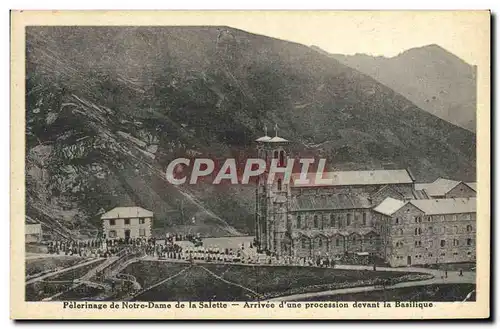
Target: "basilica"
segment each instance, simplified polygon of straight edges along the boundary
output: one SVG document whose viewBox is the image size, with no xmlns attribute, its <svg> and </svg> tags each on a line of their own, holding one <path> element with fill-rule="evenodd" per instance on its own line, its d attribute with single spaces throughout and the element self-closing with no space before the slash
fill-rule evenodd
<svg viewBox="0 0 500 329">
<path fill-rule="evenodd" d="M 442 179 L 429 184 L 415 184 L 415 179 L 409 169 L 393 170 L 337 171 L 323 173 L 323 177 L 329 179 L 317 182 L 312 177 L 307 184 L 297 184 L 298 174 L 292 174 L 292 179 L 286 180 L 278 175 L 269 182 L 267 170 L 258 180 L 256 186 L 255 226 L 257 244 L 260 250 L 269 252 L 279 257 L 304 257 L 308 258 L 329 257 L 335 258 L 350 255 L 372 255 L 384 259 L 390 266 L 475 261 L 476 195 L 475 184 Z M 269 163 L 275 158 L 279 166 L 284 166 L 289 156 L 289 141 L 276 134 L 274 137 L 264 136 L 257 139 L 257 156 Z M 444 191 L 439 198 L 426 191 Z M 441 188 L 436 185 L 447 185 Z M 447 194 L 446 189 L 453 193 Z"/>
</svg>

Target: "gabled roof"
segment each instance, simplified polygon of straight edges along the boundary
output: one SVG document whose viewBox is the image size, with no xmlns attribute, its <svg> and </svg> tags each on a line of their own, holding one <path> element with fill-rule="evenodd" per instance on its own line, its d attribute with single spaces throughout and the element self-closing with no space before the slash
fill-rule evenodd
<svg viewBox="0 0 500 329">
<path fill-rule="evenodd" d="M 324 195 L 320 196 L 310 195 L 299 195 L 291 199 L 290 204 L 290 210 L 293 211 L 318 210 L 330 210 L 353 209 L 364 209 L 371 208 L 371 203 L 366 195 L 335 194 L 331 195 Z"/>
<path fill-rule="evenodd" d="M 458 181 L 441 178 L 437 178 L 433 183 L 415 184 L 415 190 L 425 190 L 428 196 L 434 197 L 439 196 L 443 196 L 454 188 L 462 182 Z"/>
<path fill-rule="evenodd" d="M 135 207 L 117 207 L 105 213 L 101 217 L 101 219 L 108 219 L 129 218 L 140 218 L 153 217 L 153 212 L 150 211 L 143 208 L 134 206 Z"/>
<path fill-rule="evenodd" d="M 403 201 L 388 197 L 388 198 L 384 199 L 378 206 L 374 208 L 374 211 L 378 212 L 385 215 L 390 216 L 405 205 L 406 203 L 407 202 Z"/>
<path fill-rule="evenodd" d="M 477 192 L 477 183 L 475 182 L 471 182 L 467 183 L 467 181 L 465 184 L 475 191 Z"/>
<path fill-rule="evenodd" d="M 412 204 L 421 210 L 427 215 L 440 215 L 447 214 L 470 213 L 476 213 L 476 198 L 451 198 L 449 199 L 438 199 L 418 200 L 414 200 L 408 201 Z"/>
<path fill-rule="evenodd" d="M 421 210 L 426 215 L 442 215 L 447 214 L 470 213 L 476 213 L 476 198 L 461 198 L 439 199 L 430 199 L 412 200 L 404 202 L 402 201 L 390 198 L 386 198 L 381 204 L 373 210 L 385 215 L 390 216 L 400 209 L 405 205 L 409 203 Z"/>
<path fill-rule="evenodd" d="M 407 184 L 413 183 L 413 180 L 407 170 L 373 170 L 369 171 L 342 171 L 324 172 L 322 178 L 330 181 L 325 182 L 321 181 L 316 182 L 316 173 L 309 173 L 306 178 L 309 179 L 309 183 L 303 184 L 294 181 L 300 179 L 300 173 L 296 173 L 292 174 L 292 181 L 295 187 L 329 186 L 367 185 Z"/>
</svg>

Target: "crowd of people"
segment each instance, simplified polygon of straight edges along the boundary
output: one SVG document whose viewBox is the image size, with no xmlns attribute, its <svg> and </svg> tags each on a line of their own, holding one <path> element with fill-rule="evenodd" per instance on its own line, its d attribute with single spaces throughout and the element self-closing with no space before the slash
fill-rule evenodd
<svg viewBox="0 0 500 329">
<path fill-rule="evenodd" d="M 102 248 L 102 241 L 95 239 L 91 239 L 83 241 L 69 240 L 61 240 L 51 241 L 47 242 L 48 253 L 52 254 L 67 255 L 71 256 L 76 255 L 83 257 L 99 256 L 98 250 Z"/>
<path fill-rule="evenodd" d="M 165 239 L 146 238 L 92 239 L 81 241 L 53 241 L 48 243 L 48 252 L 69 255 L 76 255 L 84 257 L 110 257 L 118 255 L 125 247 L 141 250 L 147 256 L 163 260 L 169 259 L 173 260 L 195 262 L 199 261 L 204 262 L 238 263 L 247 264 L 283 265 L 328 267 L 333 268 L 337 264 L 351 264 L 372 263 L 372 259 L 352 259 L 352 255 L 331 256 L 295 257 L 287 256 L 279 257 L 269 252 L 265 253 L 257 252 L 255 243 L 242 244 L 237 248 L 221 248 L 214 246 L 204 246 L 202 239 L 199 235 L 185 234 L 167 234 Z M 185 240 L 192 244 L 184 244 Z"/>
</svg>

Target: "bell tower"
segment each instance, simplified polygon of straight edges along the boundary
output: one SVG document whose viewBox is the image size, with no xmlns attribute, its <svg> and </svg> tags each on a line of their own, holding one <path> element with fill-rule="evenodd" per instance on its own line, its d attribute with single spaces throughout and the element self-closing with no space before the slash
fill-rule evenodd
<svg viewBox="0 0 500 329">
<path fill-rule="evenodd" d="M 259 251 L 267 251 L 280 256 L 282 253 L 282 242 L 287 231 L 288 211 L 288 202 L 290 194 L 289 184 L 284 179 L 284 173 L 275 173 L 273 181 L 269 182 L 269 170 L 274 159 L 277 168 L 282 169 L 287 167 L 289 156 L 288 140 L 278 136 L 278 128 L 275 124 L 275 136 L 271 137 L 267 135 L 267 128 L 264 126 L 265 135 L 256 140 L 257 146 L 257 157 L 266 161 L 266 170 L 258 178 L 256 185 L 255 233 Z"/>
</svg>

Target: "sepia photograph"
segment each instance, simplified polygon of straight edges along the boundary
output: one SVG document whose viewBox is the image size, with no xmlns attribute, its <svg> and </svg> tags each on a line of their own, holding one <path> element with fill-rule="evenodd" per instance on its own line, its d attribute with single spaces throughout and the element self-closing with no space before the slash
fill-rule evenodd
<svg viewBox="0 0 500 329">
<path fill-rule="evenodd" d="M 435 12 L 198 12 L 202 20 L 188 13 L 171 13 L 134 23 L 133 15 L 112 21 L 112 14 L 61 12 L 53 24 L 49 13 L 13 13 L 18 53 L 18 103 L 12 107 L 12 143 L 17 143 L 12 188 L 18 188 L 11 251 L 17 256 L 15 298 L 27 308 L 55 307 L 55 312 L 96 310 L 96 317 L 106 317 L 106 307 L 139 311 L 185 307 L 184 311 L 241 312 L 305 312 L 326 312 L 322 317 L 343 318 L 343 312 L 365 311 L 356 317 L 365 318 L 378 311 L 407 312 L 403 317 L 422 317 L 444 305 L 489 316 L 489 39 L 490 15 L 489 11 Z M 449 310 L 446 317 L 459 318 L 467 313 Z M 486 148 L 480 160 L 478 146 L 481 142 Z M 70 23 L 87 16 L 81 24 Z"/>
</svg>

